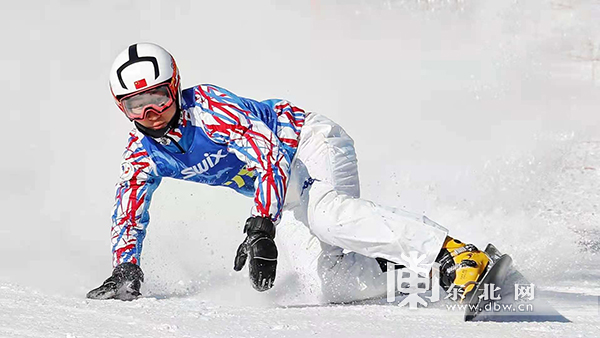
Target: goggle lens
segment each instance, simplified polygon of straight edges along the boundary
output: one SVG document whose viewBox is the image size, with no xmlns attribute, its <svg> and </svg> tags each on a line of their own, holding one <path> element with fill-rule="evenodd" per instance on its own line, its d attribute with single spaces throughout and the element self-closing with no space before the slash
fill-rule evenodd
<svg viewBox="0 0 600 338">
<path fill-rule="evenodd" d="M 141 120 L 145 118 L 147 111 L 151 108 L 155 111 L 160 114 L 167 110 L 172 104 L 174 100 L 168 87 L 168 85 L 161 85 L 161 86 L 147 90 L 141 93 L 138 93 L 128 97 L 124 97 L 121 101 L 125 113 L 130 119 L 137 120 Z"/>
</svg>

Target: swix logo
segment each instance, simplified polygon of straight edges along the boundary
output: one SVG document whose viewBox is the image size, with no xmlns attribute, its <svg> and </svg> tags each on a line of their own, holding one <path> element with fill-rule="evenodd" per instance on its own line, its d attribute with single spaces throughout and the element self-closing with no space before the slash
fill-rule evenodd
<svg viewBox="0 0 600 338">
<path fill-rule="evenodd" d="M 224 150 L 220 150 L 215 154 L 204 153 L 205 158 L 199 163 L 191 167 L 186 168 L 181 171 L 181 174 L 184 175 L 184 179 L 188 179 L 197 175 L 200 175 L 204 173 L 215 166 L 219 163 L 221 158 L 227 157 L 227 154 L 222 154 Z"/>
</svg>

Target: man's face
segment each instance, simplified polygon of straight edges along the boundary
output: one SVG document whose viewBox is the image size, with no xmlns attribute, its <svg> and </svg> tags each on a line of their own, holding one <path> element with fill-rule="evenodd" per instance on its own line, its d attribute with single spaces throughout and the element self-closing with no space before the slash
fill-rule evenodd
<svg viewBox="0 0 600 338">
<path fill-rule="evenodd" d="M 156 113 L 154 110 L 150 109 L 143 120 L 137 120 L 135 121 L 147 128 L 157 130 L 166 127 L 169 122 L 175 114 L 177 109 L 176 104 L 172 104 L 170 107 L 161 114 Z"/>
</svg>

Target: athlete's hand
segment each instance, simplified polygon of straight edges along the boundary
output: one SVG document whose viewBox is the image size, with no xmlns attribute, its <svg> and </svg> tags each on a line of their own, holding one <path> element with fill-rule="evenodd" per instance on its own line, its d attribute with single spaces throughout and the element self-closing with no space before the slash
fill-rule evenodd
<svg viewBox="0 0 600 338">
<path fill-rule="evenodd" d="M 244 266 L 249 255 L 250 256 L 249 269 L 250 279 L 254 288 L 258 291 L 266 291 L 272 287 L 275 279 L 278 253 L 274 240 L 275 234 L 275 227 L 273 223 L 269 218 L 259 217 L 252 217 L 247 220 L 243 231 L 247 234 L 246 238 L 238 248 L 234 263 L 234 271 L 240 271 Z"/>
</svg>

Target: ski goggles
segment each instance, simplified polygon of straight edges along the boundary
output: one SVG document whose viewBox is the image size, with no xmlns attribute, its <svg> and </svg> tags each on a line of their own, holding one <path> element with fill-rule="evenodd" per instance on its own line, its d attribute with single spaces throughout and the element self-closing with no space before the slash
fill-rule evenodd
<svg viewBox="0 0 600 338">
<path fill-rule="evenodd" d="M 123 111 L 130 120 L 144 120 L 149 110 L 153 110 L 155 113 L 162 114 L 172 105 L 175 100 L 167 82 L 154 87 L 150 88 L 140 93 L 131 94 L 131 95 L 123 97 L 120 101 Z"/>
</svg>

